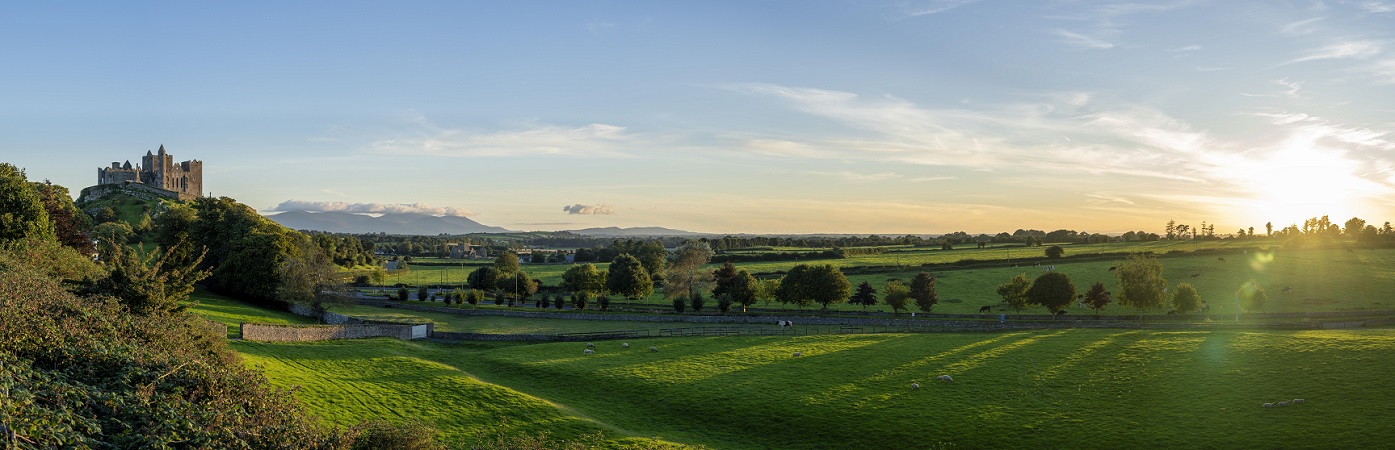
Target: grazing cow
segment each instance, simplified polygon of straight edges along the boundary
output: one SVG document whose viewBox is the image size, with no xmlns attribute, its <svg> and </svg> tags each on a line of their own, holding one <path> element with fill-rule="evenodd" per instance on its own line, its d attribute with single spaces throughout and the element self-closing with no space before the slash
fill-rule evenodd
<svg viewBox="0 0 1395 450">
<path fill-rule="evenodd" d="M 1033 267 L 1040 267 L 1041 265 L 1038 261 L 1036 264 L 1035 262 Z"/>
<path fill-rule="evenodd" d="M 941 375 L 936 377 L 936 379 L 940 381 L 953 382 L 953 380 L 951 376 L 947 375 Z"/>
<path fill-rule="evenodd" d="M 777 322 L 781 328 L 787 327 L 791 327 L 794 325 L 793 321 L 787 320 L 781 320 Z"/>
<path fill-rule="evenodd" d="M 983 306 L 979 309 L 979 313 L 984 313 L 991 312 L 991 305 L 985 305 L 987 306 Z"/>
<path fill-rule="evenodd" d="M 917 390 L 920 389 L 920 385 L 916 382 L 912 382 L 911 385 L 910 385 L 913 390 Z"/>
</svg>

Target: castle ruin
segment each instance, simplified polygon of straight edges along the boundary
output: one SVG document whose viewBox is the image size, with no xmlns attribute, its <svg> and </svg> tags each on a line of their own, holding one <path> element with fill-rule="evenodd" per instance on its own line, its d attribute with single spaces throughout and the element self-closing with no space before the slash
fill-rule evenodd
<svg viewBox="0 0 1395 450">
<path fill-rule="evenodd" d="M 162 144 L 156 153 L 147 152 L 140 165 L 133 167 L 128 159 L 124 164 L 112 162 L 110 168 L 99 168 L 98 185 L 137 183 L 178 193 L 180 198 L 202 197 L 202 162 L 196 159 L 175 164 Z"/>
</svg>

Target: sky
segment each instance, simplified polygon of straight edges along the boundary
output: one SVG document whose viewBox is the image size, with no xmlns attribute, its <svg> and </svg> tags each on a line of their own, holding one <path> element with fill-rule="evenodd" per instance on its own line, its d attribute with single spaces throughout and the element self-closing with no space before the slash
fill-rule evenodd
<svg viewBox="0 0 1395 450">
<path fill-rule="evenodd" d="M 447 213 L 514 230 L 554 230 L 606 226 L 660 226 L 710 233 L 795 233 L 924 234 L 1069 229 L 1096 233 L 1161 232 L 1166 222 L 1215 224 L 1218 235 L 1271 222 L 1277 229 L 1313 216 L 1360 217 L 1378 226 L 1395 214 L 1395 1 L 973 1 L 701 1 L 685 2 L 535 1 L 501 2 L 0 2 L 0 159 L 75 191 L 96 183 L 96 168 L 139 158 L 163 144 L 176 160 L 203 160 L 205 193 L 234 198 L 267 214 L 288 210 Z"/>
</svg>

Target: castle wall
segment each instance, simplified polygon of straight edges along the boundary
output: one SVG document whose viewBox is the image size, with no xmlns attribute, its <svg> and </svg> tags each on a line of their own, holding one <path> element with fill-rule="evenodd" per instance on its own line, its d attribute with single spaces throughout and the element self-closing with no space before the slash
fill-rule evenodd
<svg viewBox="0 0 1395 450">
<path fill-rule="evenodd" d="M 202 196 L 202 161 L 190 160 L 175 164 L 173 158 L 161 147 L 158 154 L 147 153 L 142 159 L 142 165 L 134 168 L 120 166 L 113 162 L 112 168 L 99 168 L 98 184 L 121 184 L 129 182 L 137 182 L 152 187 L 179 193 L 181 198 L 187 197 L 192 198 Z"/>
</svg>

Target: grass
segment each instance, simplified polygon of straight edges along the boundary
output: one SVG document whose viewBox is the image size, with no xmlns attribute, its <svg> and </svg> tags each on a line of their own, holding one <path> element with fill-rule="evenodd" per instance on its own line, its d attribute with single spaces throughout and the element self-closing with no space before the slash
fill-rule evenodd
<svg viewBox="0 0 1395 450">
<path fill-rule="evenodd" d="M 1216 447 L 1355 448 L 1383 446 L 1395 437 L 1388 400 L 1395 390 L 1387 381 L 1395 344 L 1395 330 L 1305 331 L 1210 331 L 1188 332 L 1073 329 L 992 334 L 908 334 L 643 339 L 624 350 L 615 342 L 602 343 L 595 355 L 582 355 L 582 343 L 455 345 L 377 340 L 300 344 L 235 344 L 251 363 L 265 364 L 274 384 L 303 386 L 299 396 L 329 419 L 344 423 L 369 417 L 418 418 L 434 423 L 450 436 L 465 436 L 505 415 L 528 430 L 552 429 L 561 437 L 599 430 L 614 438 L 662 436 L 669 441 L 723 448 L 924 448 L 940 445 L 958 448 L 1128 448 Z M 1305 405 L 1265 409 L 1260 403 L 1304 397 Z M 934 382 L 938 374 L 952 374 L 955 383 Z"/>
<path fill-rule="evenodd" d="M 193 313 L 208 319 L 228 325 L 228 338 L 240 338 L 239 323 L 244 322 L 252 322 L 270 324 L 310 324 L 317 323 L 314 319 L 293 314 L 288 312 L 271 310 L 219 295 L 197 288 L 190 297 L 191 302 L 196 302 L 189 310 Z"/>
<path fill-rule="evenodd" d="M 390 321 L 396 322 L 427 321 L 434 322 L 436 331 L 500 334 L 551 334 L 614 331 L 646 330 L 655 335 L 663 328 L 718 326 L 726 328 L 743 327 L 769 329 L 775 326 L 768 324 L 715 324 L 711 325 L 694 323 L 632 321 L 606 321 L 488 316 L 472 316 L 360 305 L 334 306 L 330 311 L 363 319 Z M 531 306 L 524 308 L 514 308 L 520 311 L 536 311 Z"/>
</svg>

